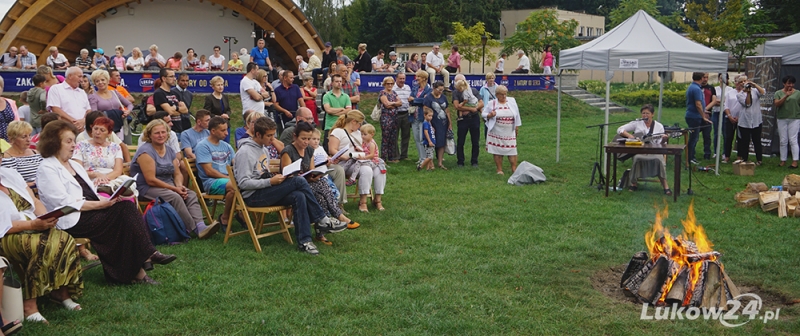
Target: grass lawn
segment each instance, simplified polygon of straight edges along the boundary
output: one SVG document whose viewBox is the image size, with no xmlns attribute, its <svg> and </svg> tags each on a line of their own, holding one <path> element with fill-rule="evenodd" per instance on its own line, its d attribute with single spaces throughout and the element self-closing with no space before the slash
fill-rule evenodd
<svg viewBox="0 0 800 336">
<path fill-rule="evenodd" d="M 665 197 L 658 183 L 642 183 L 638 193 L 622 192 L 606 198 L 596 188 L 588 187 L 595 152 L 596 130 L 584 126 L 603 122 L 602 112 L 564 96 L 561 162 L 555 162 L 556 93 L 515 92 L 524 120 L 518 141 L 520 158 L 542 167 L 549 181 L 525 187 L 508 186 L 508 162 L 505 176 L 496 175 L 491 156 L 481 150 L 480 167 L 456 169 L 455 155 L 445 157 L 449 171 L 417 172 L 413 160 L 390 166 L 384 212 L 359 213 L 353 200 L 345 206 L 351 217 L 362 224 L 361 228 L 327 236 L 335 245 L 320 245 L 321 255 L 314 257 L 301 253 L 278 236 L 262 239 L 263 254 L 256 253 L 248 237 L 235 237 L 224 246 L 222 233 L 204 241 L 193 240 L 183 245 L 159 248 L 162 252 L 178 254 L 178 260 L 149 273 L 161 286 L 109 286 L 99 267 L 84 273 L 83 312 L 68 312 L 50 303 L 40 302 L 41 313 L 51 322 L 49 326 L 25 323 L 26 335 L 156 335 L 359 334 L 475 334 L 550 334 L 797 334 L 800 330 L 798 306 L 780 305 L 780 320 L 765 324 L 758 319 L 738 328 L 726 328 L 717 321 L 640 321 L 641 306 L 609 297 L 592 287 L 595 274 L 626 263 L 635 252 L 645 250 L 644 235 L 653 222 L 657 208 L 669 204 L 668 227 L 677 232 L 690 204 L 694 200 L 697 217 L 722 257 L 727 272 L 739 286 L 756 286 L 786 300 L 800 297 L 798 245 L 800 224 L 796 218 L 779 219 L 774 213 L 764 213 L 758 208 L 734 208 L 733 195 L 752 180 L 777 186 L 789 170 L 777 167 L 777 158 L 767 158 L 754 177 L 733 176 L 730 164 L 722 167 L 720 176 L 698 172 L 694 196 L 685 195 L 688 177 L 684 171 L 682 194 L 677 203 Z M 664 124 L 684 123 L 681 109 L 664 109 Z M 612 122 L 638 118 L 637 112 L 611 116 Z M 361 110 L 371 111 L 376 95 L 366 95 Z M 202 105 L 202 97 L 195 97 L 195 109 Z M 240 116 L 234 116 L 234 126 L 242 125 Z M 410 157 L 417 157 L 412 144 Z M 230 99 L 238 106 L 238 96 Z"/>
</svg>

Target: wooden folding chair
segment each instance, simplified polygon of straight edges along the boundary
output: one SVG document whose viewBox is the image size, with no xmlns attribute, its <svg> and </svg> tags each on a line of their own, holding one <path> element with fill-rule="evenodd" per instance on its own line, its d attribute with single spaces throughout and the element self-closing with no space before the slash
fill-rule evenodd
<svg viewBox="0 0 800 336">
<path fill-rule="evenodd" d="M 224 244 L 227 244 L 229 238 L 235 236 L 243 234 L 249 234 L 258 253 L 263 252 L 258 239 L 282 233 L 284 240 L 291 244 L 293 243 L 289 229 L 294 227 L 291 223 L 291 206 L 250 207 L 246 205 L 233 172 L 233 167 L 228 166 L 228 175 L 231 180 L 235 194 L 234 203 L 231 207 L 228 223 L 224 239 Z M 241 211 L 247 227 L 246 230 L 231 232 L 236 211 Z M 264 223 L 265 214 L 278 213 L 278 222 Z M 278 172 L 279 160 L 270 160 L 269 167 L 270 171 Z M 265 226 L 279 226 L 278 230 L 262 233 Z"/>
<path fill-rule="evenodd" d="M 189 159 L 184 156 L 183 162 L 190 171 L 189 176 L 189 188 L 195 192 L 198 196 L 198 200 L 205 215 L 208 220 L 208 223 L 213 223 L 215 220 L 216 209 L 219 201 L 224 201 L 225 195 L 211 195 L 201 192 L 199 186 L 199 182 L 195 176 L 199 169 L 196 164 L 196 158 Z M 210 213 L 205 200 L 212 200 L 212 209 Z"/>
</svg>

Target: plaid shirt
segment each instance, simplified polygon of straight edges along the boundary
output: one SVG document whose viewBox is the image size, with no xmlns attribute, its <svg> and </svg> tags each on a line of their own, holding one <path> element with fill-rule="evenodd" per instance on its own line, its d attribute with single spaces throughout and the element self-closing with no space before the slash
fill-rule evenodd
<svg viewBox="0 0 800 336">
<path fill-rule="evenodd" d="M 350 81 L 346 80 L 344 80 L 342 84 L 342 91 L 351 97 L 360 95 L 359 94 L 358 88 L 357 86 L 353 86 Z M 356 109 L 358 108 L 358 104 L 353 104 L 353 108 Z"/>
<path fill-rule="evenodd" d="M 33 53 L 29 52 L 28 52 L 27 56 L 23 56 L 22 54 L 19 54 L 18 57 L 21 63 L 21 67 L 24 68 L 28 66 L 36 66 L 37 62 L 36 57 Z"/>
</svg>

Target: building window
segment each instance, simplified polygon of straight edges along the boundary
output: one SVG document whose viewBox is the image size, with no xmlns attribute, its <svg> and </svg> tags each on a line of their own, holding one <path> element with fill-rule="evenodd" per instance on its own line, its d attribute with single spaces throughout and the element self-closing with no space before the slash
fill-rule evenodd
<svg viewBox="0 0 800 336">
<path fill-rule="evenodd" d="M 587 36 L 594 36 L 594 28 L 590 27 L 588 27 L 587 30 Z"/>
<path fill-rule="evenodd" d="M 585 34 L 584 35 L 585 28 L 586 27 L 582 26 L 580 28 L 579 36 L 584 36 Z"/>
<path fill-rule="evenodd" d="M 603 33 L 603 32 L 602 28 L 597 28 L 597 36 L 601 36 Z"/>
<path fill-rule="evenodd" d="M 409 53 L 400 53 L 399 56 L 399 61 L 404 62 L 409 60 Z"/>
</svg>

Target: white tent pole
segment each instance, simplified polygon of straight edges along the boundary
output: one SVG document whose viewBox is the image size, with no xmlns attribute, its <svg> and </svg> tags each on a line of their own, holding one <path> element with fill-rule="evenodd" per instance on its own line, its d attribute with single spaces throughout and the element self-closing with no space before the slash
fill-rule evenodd
<svg viewBox="0 0 800 336">
<path fill-rule="evenodd" d="M 560 137 L 561 115 L 561 85 L 562 81 L 561 74 L 562 70 L 559 68 L 558 79 L 558 83 L 557 116 L 557 133 L 556 156 L 556 162 L 558 163 L 560 160 Z"/>
<path fill-rule="evenodd" d="M 605 125 L 603 126 L 604 140 L 604 145 L 608 143 L 608 133 L 609 113 L 610 91 L 610 81 L 607 74 L 606 89 L 605 114 Z M 603 168 L 606 178 L 606 183 L 615 183 L 615 181 L 609 181 L 608 171 L 606 171 L 607 162 L 606 155 L 601 154 L 603 157 Z"/>
<path fill-rule="evenodd" d="M 660 86 L 659 95 L 658 114 L 658 121 L 661 122 L 662 112 L 663 91 L 664 89 L 664 77 L 660 77 Z"/>
<path fill-rule="evenodd" d="M 727 77 L 727 73 L 725 73 L 724 78 L 720 79 L 722 95 L 722 98 L 720 103 L 720 107 L 716 141 L 716 164 L 715 171 L 716 175 L 720 175 L 719 168 L 721 155 L 720 151 L 721 145 L 721 141 L 723 130 L 723 122 L 725 107 L 726 87 Z"/>
</svg>

